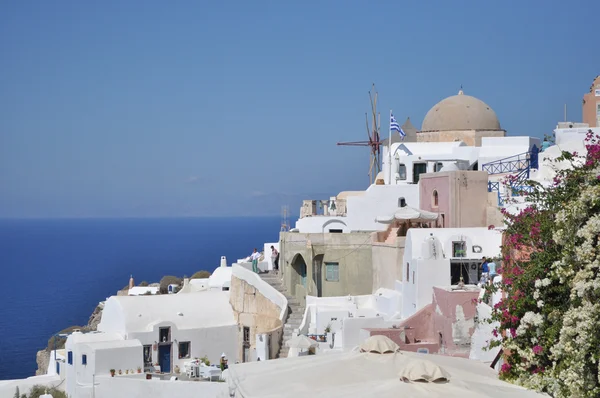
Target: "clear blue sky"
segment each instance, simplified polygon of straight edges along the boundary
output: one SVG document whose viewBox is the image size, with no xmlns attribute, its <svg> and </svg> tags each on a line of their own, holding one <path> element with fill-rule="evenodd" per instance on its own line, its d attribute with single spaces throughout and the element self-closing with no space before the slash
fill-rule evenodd
<svg viewBox="0 0 600 398">
<path fill-rule="evenodd" d="M 337 141 L 366 139 L 364 113 L 369 109 L 368 92 L 373 81 L 378 87 L 382 115 L 391 108 L 401 122 L 409 115 L 418 128 L 427 110 L 442 98 L 455 94 L 462 83 L 466 93 L 479 97 L 493 107 L 509 135 L 545 135 L 563 118 L 563 106 L 567 102 L 570 120 L 581 121 L 581 99 L 600 70 L 600 36 L 593 30 L 600 14 L 600 1 L 347 1 L 254 1 L 103 1 L 0 1 L 0 217 L 47 217 L 241 215 L 279 214 L 281 204 L 289 204 L 295 214 L 302 198 L 326 198 L 342 190 L 364 189 L 368 181 L 368 149 L 335 146 Z"/>
</svg>

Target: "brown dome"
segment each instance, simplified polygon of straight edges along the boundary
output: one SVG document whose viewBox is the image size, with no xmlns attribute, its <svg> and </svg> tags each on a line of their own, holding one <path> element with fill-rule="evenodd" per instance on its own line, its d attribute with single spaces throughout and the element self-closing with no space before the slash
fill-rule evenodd
<svg viewBox="0 0 600 398">
<path fill-rule="evenodd" d="M 441 101 L 429 110 L 423 122 L 421 131 L 449 131 L 472 130 L 501 130 L 499 121 L 494 111 L 484 102 L 474 97 L 468 95 L 464 95 L 462 89 L 457 95 L 449 97 Z"/>
</svg>

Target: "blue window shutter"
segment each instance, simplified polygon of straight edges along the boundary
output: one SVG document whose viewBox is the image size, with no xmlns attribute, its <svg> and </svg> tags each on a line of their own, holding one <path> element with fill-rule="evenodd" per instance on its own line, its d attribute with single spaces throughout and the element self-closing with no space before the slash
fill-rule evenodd
<svg viewBox="0 0 600 398">
<path fill-rule="evenodd" d="M 73 364 L 73 355 L 72 351 L 68 351 L 68 364 Z"/>
<path fill-rule="evenodd" d="M 87 356 L 88 355 L 84 354 L 82 356 L 82 365 L 87 365 Z"/>
<path fill-rule="evenodd" d="M 57 361 L 55 361 L 56 365 L 56 372 L 59 376 L 60 374 L 60 363 Z"/>
</svg>

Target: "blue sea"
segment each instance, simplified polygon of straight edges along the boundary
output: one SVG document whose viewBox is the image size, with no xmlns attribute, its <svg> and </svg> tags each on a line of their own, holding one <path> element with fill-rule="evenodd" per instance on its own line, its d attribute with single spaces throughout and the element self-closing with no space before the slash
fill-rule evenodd
<svg viewBox="0 0 600 398">
<path fill-rule="evenodd" d="M 104 219 L 34 219 L 26 220 L 0 219 L 0 267 L 2 271 L 0 294 L 0 379 L 16 379 L 34 375 L 36 368 L 36 352 L 46 346 L 51 335 L 71 325 L 85 325 L 97 304 L 127 285 L 131 273 L 137 283 L 143 281 L 158 282 L 163 275 L 190 276 L 198 270 L 212 271 L 219 265 L 221 256 L 226 255 L 229 264 L 250 254 L 254 247 L 261 249 L 264 242 L 278 241 L 280 222 L 278 217 L 259 218 Z"/>
</svg>

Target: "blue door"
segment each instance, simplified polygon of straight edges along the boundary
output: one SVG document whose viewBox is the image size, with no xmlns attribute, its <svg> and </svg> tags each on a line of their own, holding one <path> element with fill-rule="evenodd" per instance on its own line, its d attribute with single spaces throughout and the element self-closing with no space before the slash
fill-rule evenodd
<svg viewBox="0 0 600 398">
<path fill-rule="evenodd" d="M 166 373 L 170 373 L 171 369 L 171 344 L 167 344 L 163 345 L 159 345 L 159 364 L 161 372 Z"/>
</svg>

